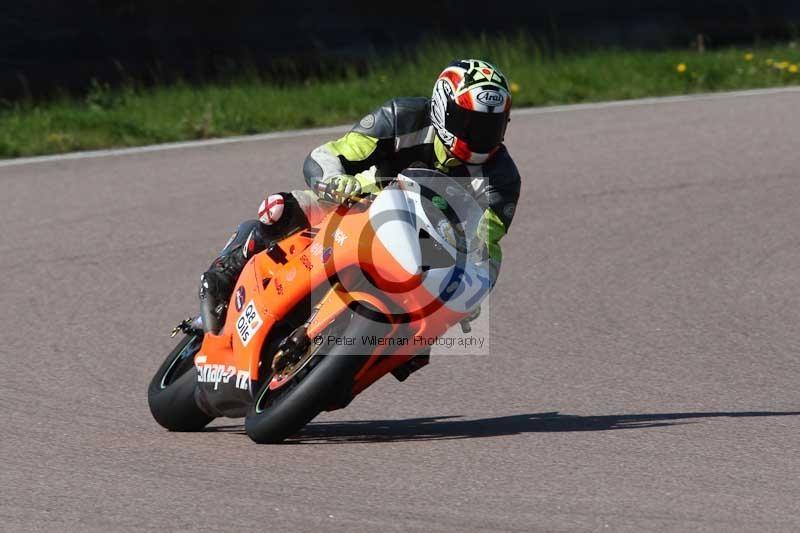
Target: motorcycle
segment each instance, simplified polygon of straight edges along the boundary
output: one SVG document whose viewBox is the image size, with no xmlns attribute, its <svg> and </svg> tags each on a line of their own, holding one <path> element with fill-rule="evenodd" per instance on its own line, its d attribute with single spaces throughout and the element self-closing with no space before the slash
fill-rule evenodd
<svg viewBox="0 0 800 533">
<path fill-rule="evenodd" d="M 343 408 L 374 382 L 391 372 L 402 381 L 424 348 L 417 340 L 436 339 L 458 323 L 468 332 L 468 322 L 492 287 L 492 271 L 476 233 L 482 210 L 462 185 L 438 172 L 425 169 L 406 169 L 378 193 L 333 210 L 317 227 L 303 230 L 271 243 L 266 250 L 253 256 L 242 270 L 229 301 L 223 327 L 218 334 L 203 331 L 200 317 L 183 321 L 172 334 L 183 333 L 182 339 L 161 365 L 149 386 L 148 397 L 151 414 L 160 425 L 172 431 L 199 431 L 216 417 L 245 417 L 245 433 L 257 443 L 277 443 L 293 435 L 321 412 Z"/>
</svg>

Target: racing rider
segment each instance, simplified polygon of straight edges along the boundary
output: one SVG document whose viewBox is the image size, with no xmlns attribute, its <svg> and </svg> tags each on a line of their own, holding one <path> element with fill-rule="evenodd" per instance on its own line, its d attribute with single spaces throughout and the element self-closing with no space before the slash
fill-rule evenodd
<svg viewBox="0 0 800 533">
<path fill-rule="evenodd" d="M 243 222 L 218 257 L 201 277 L 199 293 L 204 330 L 216 333 L 221 329 L 228 301 L 239 274 L 250 257 L 264 249 L 270 241 L 282 239 L 294 232 L 314 226 L 337 205 L 359 196 L 376 192 L 379 187 L 375 177 L 395 176 L 406 168 L 423 166 L 447 174 L 466 188 L 484 210 L 477 232 L 497 273 L 501 257 L 500 239 L 505 235 L 513 218 L 520 189 L 520 175 L 503 142 L 509 120 L 511 101 L 507 79 L 494 65 L 482 60 L 467 59 L 455 61 L 442 71 L 436 81 L 431 98 L 394 98 L 367 114 L 344 136 L 314 149 L 304 161 L 303 172 L 309 189 L 271 194 L 259 205 L 258 219 Z"/>
</svg>

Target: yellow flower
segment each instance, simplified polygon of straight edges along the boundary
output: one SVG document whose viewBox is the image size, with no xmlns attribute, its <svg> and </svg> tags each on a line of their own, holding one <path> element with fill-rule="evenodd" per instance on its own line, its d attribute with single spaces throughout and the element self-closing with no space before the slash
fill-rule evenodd
<svg viewBox="0 0 800 533">
<path fill-rule="evenodd" d="M 678 73 L 682 73 L 686 72 L 687 68 L 687 66 L 683 63 L 679 63 L 676 67 L 676 70 Z"/>
<path fill-rule="evenodd" d="M 788 67 L 788 71 L 791 73 L 798 73 L 798 65 L 796 64 L 792 64 Z"/>
<path fill-rule="evenodd" d="M 747 61 L 752 61 L 754 57 L 755 56 L 751 53 L 746 53 L 744 56 L 744 60 Z"/>
<path fill-rule="evenodd" d="M 520 88 L 519 84 L 515 83 L 517 82 L 512 82 L 510 85 L 510 90 L 512 93 L 516 93 L 519 92 Z"/>
<path fill-rule="evenodd" d="M 771 58 L 769 58 L 765 60 L 765 64 L 769 66 L 771 66 L 773 63 L 773 59 Z"/>
<path fill-rule="evenodd" d="M 775 67 L 779 69 L 780 70 L 784 70 L 788 68 L 789 66 L 789 62 L 785 61 L 781 61 L 781 62 L 775 64 Z"/>
</svg>

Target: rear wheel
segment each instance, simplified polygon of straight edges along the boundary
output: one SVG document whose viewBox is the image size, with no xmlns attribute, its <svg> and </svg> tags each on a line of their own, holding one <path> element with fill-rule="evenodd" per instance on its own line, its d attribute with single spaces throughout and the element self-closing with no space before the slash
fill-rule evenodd
<svg viewBox="0 0 800 533">
<path fill-rule="evenodd" d="M 165 360 L 153 378 L 148 388 L 148 402 L 152 416 L 163 427 L 172 431 L 198 431 L 207 425 L 213 418 L 201 410 L 195 401 L 196 379 L 197 375 L 194 369 L 194 357 L 200 349 L 203 337 L 201 334 L 188 334 L 182 339 Z"/>
<path fill-rule="evenodd" d="M 321 412 L 332 405 L 345 405 L 350 400 L 354 376 L 362 368 L 373 348 L 360 343 L 361 336 L 376 334 L 382 336 L 389 330 L 388 325 L 378 324 L 352 312 L 346 312 L 322 333 L 323 340 L 328 338 L 355 339 L 354 345 L 321 344 L 313 349 L 309 356 L 296 365 L 291 374 L 279 379 L 273 378 L 264 383 L 255 396 L 255 400 L 246 417 L 245 428 L 249 438 L 258 443 L 278 443 L 297 432 Z"/>
</svg>

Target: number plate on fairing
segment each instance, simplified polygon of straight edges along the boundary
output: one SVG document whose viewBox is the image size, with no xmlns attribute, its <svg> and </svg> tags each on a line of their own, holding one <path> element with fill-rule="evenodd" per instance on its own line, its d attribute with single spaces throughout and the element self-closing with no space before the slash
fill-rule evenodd
<svg viewBox="0 0 800 533">
<path fill-rule="evenodd" d="M 236 323 L 236 329 L 243 346 L 247 346 L 255 334 L 263 324 L 263 321 L 257 311 L 253 300 L 251 300 L 245 307 L 242 313 L 239 317 Z"/>
</svg>

